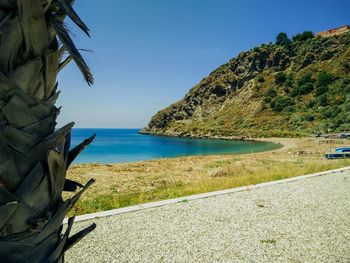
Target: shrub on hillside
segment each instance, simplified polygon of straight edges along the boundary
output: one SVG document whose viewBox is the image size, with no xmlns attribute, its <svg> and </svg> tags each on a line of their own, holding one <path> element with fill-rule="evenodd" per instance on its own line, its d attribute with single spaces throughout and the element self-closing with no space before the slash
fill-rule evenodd
<svg viewBox="0 0 350 263">
<path fill-rule="evenodd" d="M 271 102 L 272 98 L 270 97 L 266 97 L 266 95 L 263 99 L 263 102 L 266 104 Z"/>
<path fill-rule="evenodd" d="M 326 86 L 330 85 L 333 81 L 333 75 L 331 73 L 322 71 L 323 72 L 320 72 L 317 76 L 317 80 L 316 85 L 319 86 Z"/>
<path fill-rule="evenodd" d="M 288 37 L 286 33 L 284 32 L 282 32 L 278 34 L 276 38 L 276 45 L 285 46 L 286 46 L 290 45 L 291 41 Z"/>
<path fill-rule="evenodd" d="M 331 59 L 334 55 L 334 52 L 332 51 L 326 51 L 322 52 L 322 53 L 320 57 L 321 60 L 327 60 Z"/>
<path fill-rule="evenodd" d="M 307 94 L 313 91 L 314 87 L 313 83 L 312 74 L 310 73 L 306 73 L 306 74 L 302 76 L 300 80 L 298 81 L 296 86 L 293 89 L 291 93 L 291 94 L 293 97 Z"/>
<path fill-rule="evenodd" d="M 344 107 L 345 112 L 350 112 L 350 101 L 347 101 L 345 102 L 343 107 Z M 350 115 L 349 116 L 350 118 Z"/>
<path fill-rule="evenodd" d="M 342 111 L 343 110 L 339 107 L 337 107 L 333 109 L 332 112 L 332 117 L 334 118 L 338 116 Z"/>
<path fill-rule="evenodd" d="M 258 82 L 261 83 L 263 83 L 265 80 L 263 76 L 259 76 L 258 78 Z"/>
<path fill-rule="evenodd" d="M 337 117 L 333 119 L 333 125 L 332 123 L 331 128 L 335 129 L 334 130 L 341 126 L 343 124 L 344 124 L 345 121 L 343 116 L 337 116 Z"/>
<path fill-rule="evenodd" d="M 314 114 L 309 113 L 304 115 L 303 115 L 301 119 L 309 122 L 314 121 L 316 118 Z"/>
<path fill-rule="evenodd" d="M 322 116 L 325 118 L 331 118 L 332 116 L 333 109 L 329 108 L 327 108 L 322 111 Z"/>
<path fill-rule="evenodd" d="M 342 84 L 345 85 L 349 85 L 350 83 L 350 77 L 348 76 L 344 76 L 342 79 Z"/>
<path fill-rule="evenodd" d="M 307 83 L 305 84 L 304 84 L 298 87 L 298 94 L 300 95 L 304 95 L 310 93 L 312 90 L 313 92 L 314 87 L 312 83 Z"/>
<path fill-rule="evenodd" d="M 311 53 L 307 53 L 309 54 L 306 54 L 304 59 L 301 65 L 301 68 L 304 68 L 309 65 L 313 63 L 316 57 L 315 54 Z"/>
<path fill-rule="evenodd" d="M 291 105 L 286 107 L 285 107 L 283 111 L 285 112 L 289 112 L 290 113 L 295 111 L 295 109 L 293 105 Z"/>
<path fill-rule="evenodd" d="M 350 71 L 350 62 L 346 61 L 342 61 L 344 62 L 341 62 L 341 65 L 345 70 Z"/>
<path fill-rule="evenodd" d="M 299 87 L 300 86 L 308 83 L 313 83 L 312 74 L 313 73 L 307 73 L 305 74 L 304 74 L 298 82 Z"/>
<path fill-rule="evenodd" d="M 289 73 L 291 74 L 288 74 L 287 79 L 285 82 L 285 85 L 288 87 L 293 87 L 294 80 L 294 76 L 293 73 Z"/>
<path fill-rule="evenodd" d="M 278 72 L 275 76 L 275 83 L 278 85 L 283 84 L 287 79 L 287 75 L 283 72 Z"/>
<path fill-rule="evenodd" d="M 320 105 L 324 107 L 328 105 L 328 100 L 326 95 L 324 94 L 323 94 L 319 96 L 318 99 Z"/>
<path fill-rule="evenodd" d="M 269 88 L 264 95 L 264 102 L 267 103 L 271 102 L 272 98 L 276 97 L 277 95 L 277 91 L 273 88 Z"/>
<path fill-rule="evenodd" d="M 293 106 L 295 104 L 293 100 L 290 98 L 286 96 L 277 96 L 276 99 L 271 102 L 271 107 L 274 111 L 278 112 L 282 112 L 284 110 L 288 107 Z M 290 112 L 290 107 L 289 110 Z"/>
<path fill-rule="evenodd" d="M 320 105 L 320 106 L 324 107 L 328 106 L 329 102 L 328 104 L 328 99 L 326 95 L 324 94 L 322 94 L 322 95 L 318 97 L 318 101 Z"/>
<path fill-rule="evenodd" d="M 312 108 L 316 106 L 317 104 L 317 100 L 313 98 L 313 99 L 310 100 L 307 105 L 308 108 Z"/>
<path fill-rule="evenodd" d="M 296 34 L 296 35 L 292 37 L 293 41 L 305 41 L 305 40 L 314 38 L 314 36 L 313 32 L 309 31 L 305 31 L 302 33 Z"/>
<path fill-rule="evenodd" d="M 276 97 L 277 96 L 277 92 L 276 89 L 272 88 L 270 88 L 266 91 L 265 96 L 272 97 Z"/>
<path fill-rule="evenodd" d="M 317 86 L 315 92 L 316 96 L 319 96 L 326 93 L 328 90 L 329 89 L 328 86 Z"/>
<path fill-rule="evenodd" d="M 295 97 L 299 95 L 299 92 L 298 87 L 295 87 L 291 90 L 290 95 L 293 97 Z"/>
<path fill-rule="evenodd" d="M 289 94 L 291 92 L 291 88 L 288 86 L 284 86 L 284 88 L 283 89 L 286 94 Z"/>
</svg>

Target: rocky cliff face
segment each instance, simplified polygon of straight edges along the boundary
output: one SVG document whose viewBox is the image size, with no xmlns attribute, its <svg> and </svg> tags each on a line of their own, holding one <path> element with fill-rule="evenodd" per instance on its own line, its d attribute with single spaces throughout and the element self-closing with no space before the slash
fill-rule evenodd
<svg viewBox="0 0 350 263">
<path fill-rule="evenodd" d="M 287 45 L 265 44 L 240 54 L 214 71 L 188 92 L 183 99 L 162 110 L 153 116 L 147 127 L 141 131 L 145 133 L 173 136 L 278 136 L 299 136 L 316 131 L 337 131 L 350 130 L 349 120 L 350 100 L 349 96 L 350 86 L 350 33 L 328 38 L 311 38 L 304 40 L 294 41 Z M 336 120 L 331 117 L 337 112 Z"/>
</svg>

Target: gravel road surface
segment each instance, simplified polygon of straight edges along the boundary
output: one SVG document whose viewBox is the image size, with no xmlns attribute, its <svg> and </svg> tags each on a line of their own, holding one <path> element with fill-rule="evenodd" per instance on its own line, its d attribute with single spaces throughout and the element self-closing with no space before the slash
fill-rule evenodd
<svg viewBox="0 0 350 263">
<path fill-rule="evenodd" d="M 93 222 L 97 222 L 97 228 L 70 250 L 66 255 L 66 262 L 112 262 L 234 262 L 294 262 L 321 262 L 330 263 L 335 262 L 350 263 L 350 171 L 345 171 L 255 189 L 213 197 L 179 203 L 81 222 L 75 223 L 75 232 Z"/>
</svg>

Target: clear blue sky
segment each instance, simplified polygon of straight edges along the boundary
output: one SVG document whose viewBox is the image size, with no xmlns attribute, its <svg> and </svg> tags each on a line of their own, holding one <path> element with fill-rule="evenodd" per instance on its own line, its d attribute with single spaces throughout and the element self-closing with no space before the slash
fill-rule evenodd
<svg viewBox="0 0 350 263">
<path fill-rule="evenodd" d="M 62 91 L 58 106 L 63 106 L 59 120 L 59 126 L 71 121 L 76 121 L 76 127 L 144 127 L 152 115 L 161 109 L 182 98 L 187 91 L 216 68 L 241 52 L 263 43 L 273 41 L 279 32 L 284 31 L 290 36 L 306 30 L 310 30 L 316 32 L 350 23 L 350 0 L 344 0 L 173 0 L 76 0 L 75 8 L 90 28 L 92 39 L 85 37 L 71 23 L 67 23 L 75 35 L 78 48 L 93 50 L 93 53 L 83 53 L 94 74 L 96 84 L 92 87 L 87 87 L 73 62 L 59 75 L 59 87 Z"/>
</svg>

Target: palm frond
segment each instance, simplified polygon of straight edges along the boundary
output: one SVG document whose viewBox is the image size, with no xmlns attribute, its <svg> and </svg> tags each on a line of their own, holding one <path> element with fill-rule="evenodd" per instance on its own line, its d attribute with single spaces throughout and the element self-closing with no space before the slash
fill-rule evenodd
<svg viewBox="0 0 350 263">
<path fill-rule="evenodd" d="M 73 192 L 77 190 L 79 186 L 81 188 L 84 186 L 80 183 L 69 179 L 66 179 L 65 182 L 64 187 L 64 191 Z"/>
<path fill-rule="evenodd" d="M 72 61 L 73 59 L 71 55 L 70 55 L 66 57 L 59 65 L 58 71 L 60 71 Z"/>
<path fill-rule="evenodd" d="M 65 0 L 61 0 L 57 2 L 61 10 L 68 15 L 69 18 L 82 30 L 89 36 L 89 30 L 85 23 L 84 23 L 72 7 L 71 3 L 70 3 Z"/>
<path fill-rule="evenodd" d="M 69 238 L 66 243 L 64 249 L 64 251 L 66 251 L 72 247 L 72 246 L 78 242 L 88 234 L 96 228 L 96 224 L 94 223 L 88 227 L 80 231 Z"/>
<path fill-rule="evenodd" d="M 69 151 L 69 153 L 66 165 L 67 167 L 67 169 L 70 165 L 79 154 L 95 139 L 96 135 L 97 134 L 95 134 L 90 137 L 86 139 L 81 143 Z"/>
<path fill-rule="evenodd" d="M 65 251 L 93 229 L 94 225 L 69 238 L 74 218 L 69 219 L 67 230 L 62 235 L 64 218 L 82 194 L 95 180 L 91 180 L 85 185 L 66 179 L 66 169 L 79 152 L 91 141 L 93 137 L 70 150 L 71 132 L 74 122 L 55 130 L 56 122 L 60 109 L 54 105 L 59 93 L 57 89 L 57 75 L 59 70 L 71 60 L 75 61 L 89 85 L 94 81 L 90 70 L 72 41 L 70 32 L 64 27 L 63 20 L 67 15 L 87 34 L 88 29 L 71 7 L 75 0 L 0 0 L 0 262 L 63 262 Z M 74 191 L 80 188 L 77 194 L 69 199 L 63 200 L 62 191 Z"/>
<path fill-rule="evenodd" d="M 82 73 L 88 85 L 92 85 L 94 80 L 91 72 L 88 66 L 81 55 L 77 49 L 68 32 L 68 31 L 64 25 L 62 21 L 61 23 L 54 15 L 52 16 L 51 17 L 51 23 L 57 35 L 65 48 L 69 53 L 72 57 L 75 62 Z"/>
<path fill-rule="evenodd" d="M 19 16 L 25 41 L 27 53 L 32 52 L 34 57 L 41 56 L 48 47 L 49 43 L 47 38 L 41 36 L 47 35 L 47 27 L 43 9 L 42 5 L 40 0 L 19 0 L 18 2 Z"/>
</svg>

